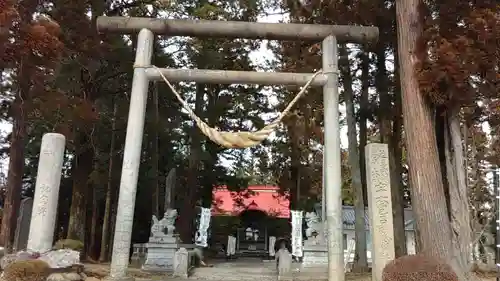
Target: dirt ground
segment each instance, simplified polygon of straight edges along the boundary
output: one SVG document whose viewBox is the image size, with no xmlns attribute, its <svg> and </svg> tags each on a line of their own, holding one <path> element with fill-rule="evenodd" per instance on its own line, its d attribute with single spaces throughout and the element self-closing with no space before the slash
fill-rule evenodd
<svg viewBox="0 0 500 281">
<path fill-rule="evenodd" d="M 102 264 L 93 264 L 85 263 L 84 266 L 84 271 L 86 275 L 92 277 L 96 277 L 100 279 L 103 278 L 109 274 L 109 269 L 110 265 L 108 263 Z M 150 279 L 155 275 L 145 272 L 138 268 L 130 268 L 129 266 L 128 273 L 129 275 L 139 279 Z"/>
</svg>

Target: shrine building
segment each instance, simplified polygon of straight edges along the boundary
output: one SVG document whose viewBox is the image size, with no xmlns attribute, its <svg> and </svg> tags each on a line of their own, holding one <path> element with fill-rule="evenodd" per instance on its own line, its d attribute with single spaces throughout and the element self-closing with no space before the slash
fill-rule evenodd
<svg viewBox="0 0 500 281">
<path fill-rule="evenodd" d="M 215 244 L 225 244 L 227 240 L 227 235 L 234 235 L 237 240 L 236 251 L 237 255 L 263 256 L 269 252 L 269 236 L 286 237 L 290 232 L 290 202 L 286 195 L 280 193 L 280 187 L 267 185 L 253 185 L 243 192 L 233 192 L 224 186 L 215 188 L 213 192 L 212 219 L 213 217 L 212 232 Z M 350 206 L 344 206 L 342 211 L 344 234 L 344 250 L 347 251 L 349 241 L 355 238 L 355 221 L 354 208 Z M 411 209 L 404 209 L 407 250 L 409 254 L 415 253 L 415 239 L 413 213 Z M 371 255 L 371 237 L 369 229 L 368 210 L 365 211 L 365 225 L 367 233 L 367 254 L 370 261 Z"/>
</svg>

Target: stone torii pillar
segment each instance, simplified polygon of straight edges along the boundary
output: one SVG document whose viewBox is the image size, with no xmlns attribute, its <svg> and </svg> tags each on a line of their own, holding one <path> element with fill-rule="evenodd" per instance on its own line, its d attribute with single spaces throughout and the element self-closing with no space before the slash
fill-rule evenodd
<svg viewBox="0 0 500 281">
<path fill-rule="evenodd" d="M 190 82 L 224 84 L 290 85 L 303 86 L 314 76 L 310 73 L 282 73 L 218 70 L 196 69 L 156 69 L 151 66 L 152 45 L 154 34 L 174 36 L 208 37 L 233 39 L 237 38 L 300 41 L 322 41 L 323 57 L 322 63 L 323 74 L 318 75 L 310 85 L 323 87 L 325 128 L 325 176 L 326 214 L 328 234 L 328 281 L 344 281 L 344 265 L 342 224 L 340 132 L 339 128 L 337 39 L 342 42 L 365 43 L 378 40 L 378 28 L 374 27 L 304 24 L 267 23 L 199 20 L 171 20 L 146 18 L 108 17 L 98 17 L 96 26 L 100 32 L 129 33 L 139 33 L 125 146 L 112 258 L 109 280 L 134 280 L 126 275 L 130 248 L 135 201 L 146 106 L 148 82 L 152 80 L 161 80 L 160 72 L 172 82 Z"/>
</svg>

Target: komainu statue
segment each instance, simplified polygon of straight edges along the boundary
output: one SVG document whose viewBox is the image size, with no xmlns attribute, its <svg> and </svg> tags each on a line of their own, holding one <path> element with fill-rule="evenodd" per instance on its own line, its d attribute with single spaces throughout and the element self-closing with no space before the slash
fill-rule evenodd
<svg viewBox="0 0 500 281">
<path fill-rule="evenodd" d="M 318 215 L 314 212 L 306 212 L 305 216 L 305 220 L 307 227 L 306 231 L 306 235 L 308 239 L 306 242 L 308 244 L 317 245 L 322 243 L 324 239 L 324 227 L 323 223 Z"/>
</svg>

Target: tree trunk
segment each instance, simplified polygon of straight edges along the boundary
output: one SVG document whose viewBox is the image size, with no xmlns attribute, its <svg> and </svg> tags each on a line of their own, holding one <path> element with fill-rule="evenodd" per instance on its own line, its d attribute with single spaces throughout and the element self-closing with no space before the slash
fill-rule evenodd
<svg viewBox="0 0 500 281">
<path fill-rule="evenodd" d="M 11 134 L 9 154 L 9 166 L 3 212 L 2 215 L 0 239 L 0 245 L 4 246 L 5 250 L 9 253 L 12 251 L 13 243 L 17 221 L 17 217 L 19 208 L 22 189 L 22 182 L 24 166 L 24 153 L 25 149 L 24 142 L 26 132 L 25 121 L 25 116 L 23 110 L 23 100 L 21 95 L 26 96 L 20 91 L 28 91 L 27 87 L 21 86 L 19 95 L 14 102 L 12 109 L 13 113 L 13 129 Z"/>
<path fill-rule="evenodd" d="M 365 205 L 364 207 L 363 189 L 361 179 L 357 137 L 355 109 L 354 104 L 354 95 L 352 87 L 353 81 L 347 54 L 347 46 L 343 45 L 339 50 L 340 50 L 339 54 L 341 58 L 346 58 L 346 63 L 341 67 L 343 76 L 344 96 L 346 104 L 346 113 L 348 133 L 348 147 L 352 184 L 355 194 L 354 198 L 355 214 L 355 246 L 354 269 L 357 272 L 362 272 L 367 271 L 368 267 L 366 245 Z"/>
<path fill-rule="evenodd" d="M 363 190 L 364 206 L 368 206 L 367 199 L 367 192 L 366 173 L 365 154 L 364 149 L 367 144 L 368 135 L 367 128 L 367 122 L 369 114 L 369 98 L 370 76 L 369 69 L 370 61 L 368 56 L 365 51 L 362 56 L 362 63 L 361 67 L 362 75 L 362 85 L 360 103 L 360 108 L 359 112 L 360 118 L 359 124 L 360 128 L 359 157 L 360 165 L 360 174 L 362 186 Z"/>
<path fill-rule="evenodd" d="M 468 272 L 470 271 L 471 235 L 468 198 L 465 169 L 464 150 L 462 144 L 462 140 L 460 124 L 460 112 L 458 108 L 448 110 L 447 119 L 448 126 L 445 132 L 446 150 L 446 160 L 449 195 L 450 195 L 450 217 L 455 249 L 456 252 L 455 257 L 461 268 Z"/>
<path fill-rule="evenodd" d="M 90 189 L 88 193 L 91 200 L 90 204 L 88 204 L 90 208 L 88 213 L 90 216 L 90 220 L 88 220 L 91 226 L 87 253 L 90 258 L 94 260 L 98 260 L 98 247 L 99 245 L 97 239 L 97 233 L 100 227 L 98 223 L 100 216 L 100 210 L 98 202 L 98 184 L 93 185 L 88 188 Z M 100 163 L 98 161 L 94 161 L 94 171 L 98 171 L 100 167 L 99 168 Z M 100 153 L 96 150 L 95 155 L 97 159 L 100 158 Z"/>
<path fill-rule="evenodd" d="M 115 192 L 113 190 L 113 171 L 114 167 L 113 165 L 114 161 L 116 134 L 116 120 L 118 108 L 118 102 L 114 101 L 112 124 L 111 128 L 112 128 L 110 144 L 109 155 L 108 175 L 106 192 L 105 207 L 104 214 L 102 231 L 101 236 L 101 246 L 100 250 L 99 261 L 102 262 L 107 261 L 109 244 L 108 243 L 111 220 L 112 204 L 112 196 Z"/>
<path fill-rule="evenodd" d="M 203 174 L 202 172 L 203 183 L 200 187 L 202 188 L 200 196 L 202 207 L 210 208 L 213 202 L 213 189 L 217 184 L 217 176 L 215 171 L 218 159 L 219 152 L 221 151 L 221 146 L 206 138 L 204 142 L 205 153 L 203 159 Z M 219 94 L 221 90 L 219 86 L 215 85 L 211 85 L 208 89 L 208 98 L 206 110 L 208 124 L 216 126 L 218 125 L 220 117 L 220 111 L 218 110 Z"/>
<path fill-rule="evenodd" d="M 96 242 L 97 237 L 96 235 L 98 227 L 99 209 L 97 199 L 97 193 L 96 186 L 92 186 L 88 188 L 91 189 L 88 193 L 89 193 L 91 200 L 90 204 L 88 204 L 90 208 L 89 212 L 90 218 L 89 222 L 91 226 L 89 236 L 89 241 L 87 249 L 87 256 L 94 260 L 97 252 L 96 250 L 97 246 L 97 240 Z"/>
<path fill-rule="evenodd" d="M 396 55 L 395 60 L 395 66 L 394 105 L 393 114 L 392 135 L 389 140 L 390 146 L 390 152 L 389 157 L 391 173 L 391 195 L 393 211 L 395 257 L 400 257 L 407 254 L 405 223 L 404 211 L 403 182 L 402 175 L 403 171 L 402 162 L 402 147 L 401 140 L 402 130 L 401 91 L 400 82 L 398 69 L 399 65 L 398 57 Z"/>
<path fill-rule="evenodd" d="M 186 189 L 183 199 L 185 203 L 181 205 L 180 212 L 181 219 L 179 219 L 181 240 L 185 243 L 191 243 L 193 236 L 193 222 L 196 215 L 196 209 L 195 211 L 197 192 L 199 187 L 200 165 L 202 150 L 202 138 L 201 133 L 197 127 L 193 126 L 191 133 L 191 140 L 190 153 L 188 161 L 188 169 Z M 197 84 L 196 89 L 195 112 L 199 117 L 202 110 L 205 93 L 205 84 Z"/>
<path fill-rule="evenodd" d="M 85 135 L 80 135 L 76 146 L 77 152 L 74 159 L 72 176 L 73 178 L 73 184 L 72 197 L 69 218 L 67 238 L 77 240 L 85 243 L 85 233 L 86 211 L 86 200 L 85 196 L 89 187 L 88 182 L 93 166 L 93 160 L 94 156 L 88 137 Z M 82 132 L 81 134 L 86 134 Z"/>
<path fill-rule="evenodd" d="M 400 64 L 400 71 L 402 95 L 402 106 L 406 137 L 406 145 L 408 153 L 408 162 L 412 192 L 412 203 L 414 207 L 416 226 L 419 230 L 419 240 L 422 252 L 446 261 L 452 265 L 461 279 L 465 281 L 463 273 L 453 258 L 452 246 L 450 242 L 452 238 L 450 223 L 446 206 L 446 202 L 435 133 L 433 126 L 432 113 L 432 107 L 421 94 L 417 78 L 416 65 L 420 59 L 416 56 L 417 48 L 417 41 L 423 31 L 423 26 L 419 14 L 420 6 L 425 4 L 420 0 L 398 0 L 396 6 L 396 12 L 398 39 L 398 53 Z"/>
<path fill-rule="evenodd" d="M 290 210 L 298 210 L 299 206 L 298 202 L 300 200 L 298 197 L 299 193 L 298 190 L 300 187 L 300 172 L 301 166 L 300 155 L 299 140 L 297 135 L 293 133 L 294 129 L 293 126 L 288 126 L 288 130 L 290 138 L 290 148 L 291 152 L 290 157 L 291 163 L 289 176 L 289 180 L 290 188 L 289 186 L 290 206 Z"/>
<path fill-rule="evenodd" d="M 107 256 L 111 258 L 113 247 L 110 246 L 113 245 L 114 239 L 114 235 L 116 227 L 117 210 L 118 206 L 118 202 L 119 192 L 118 183 L 116 183 L 112 180 L 110 181 L 113 183 L 114 188 L 112 189 L 111 198 L 111 204 L 110 223 L 107 227 L 111 229 L 108 233 L 109 239 L 107 245 L 108 250 L 107 251 Z M 118 169 L 116 170 L 121 170 L 121 165 L 113 165 L 113 170 Z M 124 143 L 122 145 L 122 149 L 121 149 L 123 152 Z M 116 162 L 115 160 L 114 163 L 119 163 L 120 161 Z M 116 143 L 116 138 L 115 141 Z"/>
<path fill-rule="evenodd" d="M 159 146 L 158 142 L 159 136 L 158 128 L 159 124 L 159 118 L 158 95 L 158 85 L 155 81 L 153 89 L 153 103 L 155 115 L 154 122 L 153 131 L 154 129 L 153 147 L 152 164 L 153 168 L 152 199 L 152 214 L 158 217 L 160 214 L 160 205 L 159 198 L 160 194 L 159 179 Z"/>
<path fill-rule="evenodd" d="M 117 208 L 118 202 L 117 198 L 118 198 L 119 189 L 116 189 L 116 191 L 113 197 L 112 204 L 111 221 L 110 223 L 109 240 L 107 244 L 108 251 L 107 253 L 108 257 L 110 257 L 112 253 L 113 248 L 109 245 L 113 245 L 114 239 L 114 235 L 116 227 Z"/>
<path fill-rule="evenodd" d="M 477 185 L 479 181 L 482 176 L 479 170 L 481 160 L 478 154 L 476 139 L 475 129 L 475 125 L 471 124 L 470 126 L 467 126 L 466 135 L 463 139 L 467 139 L 470 134 L 470 139 L 467 144 L 470 149 L 470 153 L 468 156 L 468 165 L 466 165 L 466 168 L 470 169 L 469 177 L 470 181 L 468 184 L 468 188 L 472 189 L 472 192 L 476 192 Z M 492 222 L 488 219 L 484 220 L 480 220 L 481 212 L 480 206 L 474 204 L 471 216 L 473 220 L 471 224 L 473 231 L 473 235 L 479 235 L 479 237 L 473 236 L 472 240 L 477 248 L 482 243 L 478 243 L 481 237 L 482 229 L 486 229 L 484 228 Z M 476 261 L 480 259 L 476 257 Z M 472 201 L 477 203 L 477 200 Z M 481 201 L 479 204 L 483 204 Z"/>
<path fill-rule="evenodd" d="M 379 43 L 377 47 L 377 61 L 376 65 L 377 67 L 377 71 L 375 77 L 375 84 L 376 90 L 379 95 L 379 108 L 378 113 L 380 136 L 380 142 L 383 143 L 389 144 L 389 140 L 391 135 L 391 120 L 392 103 L 391 98 L 389 95 L 389 88 L 387 76 L 388 74 L 385 64 L 386 63 L 385 52 L 385 48 L 383 43 Z"/>
<path fill-rule="evenodd" d="M 404 206 L 402 171 L 402 166 L 401 161 L 402 161 L 401 138 L 400 139 L 401 131 L 401 123 L 396 121 L 395 121 L 393 126 L 393 135 L 391 139 L 390 155 L 389 156 L 391 175 L 391 195 L 393 211 L 394 237 L 395 256 L 400 257 L 407 254 L 406 235 L 405 227 Z"/>
<path fill-rule="evenodd" d="M 418 7 L 423 4 L 421 0 L 401 0 L 397 2 L 398 54 L 400 62 L 400 71 L 402 94 L 402 105 L 408 154 L 408 160 L 412 193 L 412 201 L 415 211 L 417 226 L 420 230 L 420 235 L 422 250 L 437 257 L 448 258 L 449 254 L 448 250 L 451 234 L 445 203 L 445 199 L 441 177 L 441 169 L 438 156 L 435 133 L 432 127 L 432 108 L 422 97 L 416 76 L 415 65 L 418 60 L 415 53 L 417 40 L 422 32 L 422 24 L 419 18 Z"/>
</svg>

